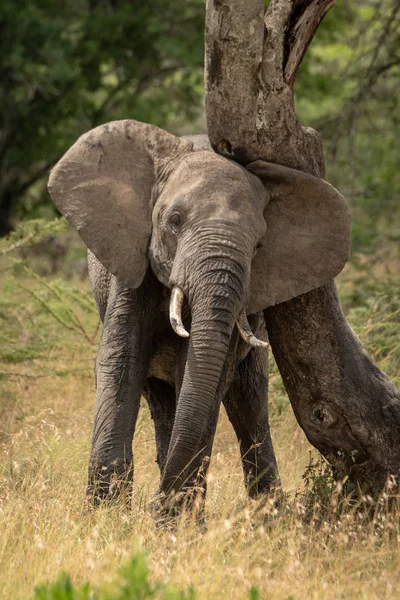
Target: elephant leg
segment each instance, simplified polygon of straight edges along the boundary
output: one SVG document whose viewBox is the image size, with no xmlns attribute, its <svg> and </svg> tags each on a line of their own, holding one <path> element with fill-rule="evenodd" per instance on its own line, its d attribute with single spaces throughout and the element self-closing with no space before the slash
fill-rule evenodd
<svg viewBox="0 0 400 600">
<path fill-rule="evenodd" d="M 157 455 L 157 461 L 160 471 L 160 477 L 164 473 L 172 430 L 174 423 L 176 407 L 176 399 L 175 388 L 168 383 L 155 377 L 152 377 L 147 380 L 145 394 L 154 424 Z"/>
<path fill-rule="evenodd" d="M 154 277 L 150 273 L 139 289 L 133 290 L 124 287 L 116 281 L 111 288 L 96 365 L 96 397 L 92 445 L 89 466 L 87 500 L 96 504 L 101 498 L 117 496 L 123 489 L 130 493 L 133 477 L 132 440 L 140 403 L 141 394 L 144 388 L 150 361 L 154 317 L 158 301 L 158 285 L 153 281 Z"/>
<path fill-rule="evenodd" d="M 270 434 L 268 415 L 268 359 L 266 350 L 253 348 L 239 365 L 236 370 L 233 381 L 223 401 L 230 421 L 234 428 L 240 447 L 245 483 L 249 496 L 253 498 L 280 488 L 280 482 L 277 465 Z"/>
</svg>

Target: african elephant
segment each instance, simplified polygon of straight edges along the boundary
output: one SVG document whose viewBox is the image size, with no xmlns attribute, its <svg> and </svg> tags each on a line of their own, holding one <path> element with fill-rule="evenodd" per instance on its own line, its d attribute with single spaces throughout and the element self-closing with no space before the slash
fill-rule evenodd
<svg viewBox="0 0 400 600">
<path fill-rule="evenodd" d="M 89 273 L 99 312 L 104 324 L 96 366 L 97 387 L 92 447 L 89 468 L 88 495 L 99 497 L 114 493 L 120 480 L 131 481 L 133 473 L 132 441 L 141 395 L 146 395 L 155 424 L 158 461 L 161 473 L 160 490 L 166 495 L 203 485 L 214 436 L 220 402 L 223 401 L 240 443 L 244 471 L 250 495 L 264 492 L 280 482 L 268 426 L 266 333 L 262 310 L 276 303 L 283 302 L 328 282 L 340 272 L 349 254 L 349 213 L 343 197 L 326 181 L 284 166 L 256 160 L 245 168 L 211 150 L 206 135 L 180 139 L 158 128 L 132 120 L 123 120 L 102 125 L 81 136 L 50 173 L 49 190 L 55 204 L 79 233 L 89 249 Z"/>
</svg>

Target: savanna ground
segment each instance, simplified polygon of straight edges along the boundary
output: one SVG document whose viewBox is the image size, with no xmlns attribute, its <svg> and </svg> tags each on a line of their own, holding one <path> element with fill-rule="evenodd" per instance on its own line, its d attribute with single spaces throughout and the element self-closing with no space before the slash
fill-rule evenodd
<svg viewBox="0 0 400 600">
<path fill-rule="evenodd" d="M 274 362 L 270 357 L 270 409 L 272 433 L 288 506 L 280 515 L 265 515 L 246 499 L 237 444 L 231 427 L 222 409 L 210 468 L 206 528 L 183 519 L 173 529 L 157 528 L 147 506 L 158 485 L 153 426 L 146 403 L 142 404 L 134 438 L 135 484 L 131 511 L 118 502 L 90 513 L 83 504 L 94 397 L 93 363 L 100 333 L 97 315 L 84 272 L 84 250 L 68 235 L 67 253 L 61 258 L 62 270 L 50 276 L 51 261 L 46 254 L 29 253 L 22 258 L 20 249 L 9 252 L 13 242 L 4 243 L 1 275 L 0 428 L 0 598 L 22 600 L 34 597 L 34 587 L 57 580 L 58 585 L 35 592 L 38 599 L 116 598 L 180 598 L 281 599 L 400 598 L 400 529 L 398 517 L 380 509 L 373 520 L 364 520 L 352 506 L 340 514 L 336 509 L 337 494 L 328 473 L 295 421 Z M 400 381 L 400 295 L 394 279 L 398 266 L 396 247 L 386 250 L 374 266 L 361 257 L 359 269 L 348 265 L 338 282 L 348 319 L 378 364 L 398 385 Z M 118 570 L 135 556 L 124 585 Z M 60 572 L 69 573 L 74 587 L 66 580 L 58 580 Z M 147 582 L 142 555 L 146 553 L 149 571 Z M 32 235 L 22 231 L 20 239 Z M 83 266 L 81 277 L 76 272 Z"/>
</svg>

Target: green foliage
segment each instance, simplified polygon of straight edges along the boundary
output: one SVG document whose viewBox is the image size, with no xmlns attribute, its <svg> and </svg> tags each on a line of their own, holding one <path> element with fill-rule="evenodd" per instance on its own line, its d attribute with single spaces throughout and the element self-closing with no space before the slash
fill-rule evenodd
<svg viewBox="0 0 400 600">
<path fill-rule="evenodd" d="M 43 185 L 49 169 L 81 133 L 102 122 L 129 117 L 163 126 L 193 118 L 201 101 L 201 86 L 203 57 L 202 42 L 204 14 L 203 0 L 189 0 L 183 4 L 177 0 L 166 3 L 161 0 L 145 3 L 138 0 L 39 0 L 27 3 L 21 0 L 3 0 L 0 4 L 0 69 L 2 84 L 0 91 L 0 177 L 2 183 L 0 198 L 0 215 L 4 231 L 7 210 L 12 203 L 20 216 L 34 216 L 55 213 Z M 48 210 L 41 209 L 45 197 Z"/>
<path fill-rule="evenodd" d="M 147 600 L 153 598 L 159 598 L 165 600 L 195 600 L 195 593 L 191 588 L 186 591 L 182 591 L 172 586 L 159 583 L 153 584 L 149 581 L 149 574 L 145 555 L 139 552 L 133 555 L 130 561 L 120 569 L 119 578 L 115 583 L 96 589 L 88 583 L 75 588 L 68 575 L 62 574 L 56 582 L 36 588 L 34 595 L 34 600 Z"/>
<path fill-rule="evenodd" d="M 382 233 L 386 239 L 400 243 L 400 217 L 400 178 L 398 168 L 400 125 L 398 114 L 398 79 L 400 72 L 400 8 L 396 0 L 384 0 L 377 2 L 351 0 L 347 2 L 338 2 L 325 17 L 307 53 L 300 71 L 296 87 L 296 106 L 301 122 L 316 128 L 323 137 L 328 179 L 342 191 L 349 201 L 352 214 L 352 244 L 355 260 L 358 252 L 374 255 L 382 243 Z"/>
<path fill-rule="evenodd" d="M 33 244 L 41 243 L 48 238 L 65 230 L 65 219 L 57 219 L 50 222 L 37 220 L 22 222 L 8 240 L 1 240 L 0 251 L 3 261 L 2 293 L 0 297 L 0 362 L 6 369 L 0 369 L 0 377 L 13 377 L 17 374 L 10 370 L 11 365 L 22 365 L 30 369 L 21 375 L 29 378 L 49 375 L 63 376 L 71 372 L 92 376 L 92 357 L 86 362 L 82 362 L 82 355 L 88 354 L 93 357 L 100 323 L 92 293 L 87 283 L 62 277 L 50 278 L 39 275 L 28 263 L 33 261 L 28 253 L 27 259 L 13 258 L 16 252 L 20 253 Z M 59 358 L 70 353 L 81 355 L 81 365 L 71 365 L 71 369 L 59 368 L 58 363 Z M 44 262 L 44 254 L 40 255 L 40 263 Z"/>
<path fill-rule="evenodd" d="M 153 598 L 163 600 L 195 600 L 196 596 L 195 591 L 191 588 L 185 591 L 180 590 L 176 587 L 158 582 L 154 584 L 149 579 L 149 572 L 146 557 L 141 551 L 132 556 L 129 562 L 120 569 L 118 580 L 111 584 L 96 588 L 89 583 L 78 587 L 74 586 L 69 576 L 62 573 L 54 583 L 45 584 L 35 589 L 34 600 L 147 600 Z M 252 587 L 249 593 L 249 600 L 262 600 L 261 596 L 256 588 Z"/>
<path fill-rule="evenodd" d="M 271 352 L 269 352 L 268 379 L 269 378 L 268 384 L 269 392 L 269 420 L 273 427 L 274 422 L 279 422 L 279 421 L 290 405 L 289 400 L 287 395 L 275 361 Z"/>
<path fill-rule="evenodd" d="M 398 281 L 388 280 L 371 283 L 368 279 L 359 277 L 355 282 L 354 294 L 356 298 L 357 305 L 349 312 L 348 318 L 373 358 L 390 377 L 395 384 L 400 385 L 400 292 Z"/>
<path fill-rule="evenodd" d="M 14 231 L 11 232 L 7 238 L 0 238 L 0 257 L 9 254 L 22 247 L 29 247 L 38 243 L 49 236 L 56 236 L 68 230 L 69 226 L 66 220 L 62 218 L 56 218 L 49 221 L 42 219 L 32 219 L 28 221 L 22 221 L 18 223 Z"/>
<path fill-rule="evenodd" d="M 84 585 L 79 589 L 74 588 L 74 587 L 69 576 L 62 574 L 55 582 L 47 586 L 45 585 L 35 589 L 34 598 L 36 600 L 95 600 L 99 597 L 91 593 L 89 584 Z"/>
<path fill-rule="evenodd" d="M 331 467 L 321 455 L 314 456 L 310 451 L 309 456 L 309 461 L 302 476 L 305 487 L 305 491 L 302 499 L 306 513 L 306 517 L 310 517 L 316 510 L 320 513 L 326 513 L 331 506 L 332 496 L 336 488 L 336 484 Z"/>
</svg>

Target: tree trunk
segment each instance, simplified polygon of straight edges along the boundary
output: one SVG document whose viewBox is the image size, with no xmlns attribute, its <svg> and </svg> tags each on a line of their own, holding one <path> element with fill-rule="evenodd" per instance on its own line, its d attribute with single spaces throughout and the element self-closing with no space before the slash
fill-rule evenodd
<svg viewBox="0 0 400 600">
<path fill-rule="evenodd" d="M 5 190 L 4 192 L 0 194 L 0 237 L 3 237 L 9 234 L 12 229 L 11 216 L 11 211 L 13 203 L 13 195 L 9 190 Z"/>
<path fill-rule="evenodd" d="M 332 464 L 338 477 L 350 476 L 364 491 L 373 495 L 381 490 L 389 473 L 398 473 L 400 464 L 400 393 L 381 370 L 375 365 L 346 321 L 341 308 L 335 285 L 332 283 L 285 303 L 266 309 L 265 314 L 269 337 L 276 361 L 297 418 L 308 439 Z"/>
<path fill-rule="evenodd" d="M 400 471 L 400 393 L 374 364 L 345 320 L 334 283 L 335 282 L 265 311 L 271 346 L 297 419 L 309 440 L 331 462 L 338 477 L 348 476 L 353 483 L 374 495 L 381 491 L 389 473 L 398 475 Z M 244 164 L 259 158 L 286 165 L 323 177 L 324 173 L 323 149 L 319 136 L 313 129 L 301 127 L 295 113 L 292 88 L 296 73 L 305 52 L 320 22 L 335 0 L 272 0 L 264 16 L 264 0 L 208 0 L 206 26 L 206 109 L 209 137 L 214 150 Z"/>
</svg>

